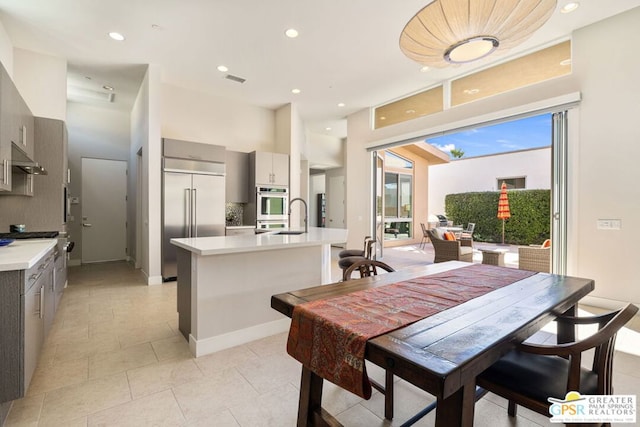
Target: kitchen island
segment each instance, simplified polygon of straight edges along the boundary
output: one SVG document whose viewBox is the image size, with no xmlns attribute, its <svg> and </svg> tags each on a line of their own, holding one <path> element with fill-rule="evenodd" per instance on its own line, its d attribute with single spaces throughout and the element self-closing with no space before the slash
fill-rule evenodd
<svg viewBox="0 0 640 427">
<path fill-rule="evenodd" d="M 347 239 L 347 230 L 310 227 L 308 233 L 296 234 L 281 234 L 277 231 L 255 235 L 222 236 L 212 237 L 171 239 L 171 243 L 178 247 L 177 301 L 179 316 L 179 329 L 188 341 L 191 351 L 196 357 L 288 330 L 290 322 L 273 311 L 270 306 L 270 296 L 297 287 L 331 283 L 331 245 L 344 243 Z"/>
</svg>

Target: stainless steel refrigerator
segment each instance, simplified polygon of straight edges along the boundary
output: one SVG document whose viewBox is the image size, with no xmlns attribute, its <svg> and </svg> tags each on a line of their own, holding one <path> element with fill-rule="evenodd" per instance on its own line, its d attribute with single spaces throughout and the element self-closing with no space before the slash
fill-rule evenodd
<svg viewBox="0 0 640 427">
<path fill-rule="evenodd" d="M 163 227 L 162 244 L 162 276 L 165 281 L 176 279 L 177 271 L 177 258 L 176 247 L 169 242 L 171 238 L 221 236 L 225 235 L 225 163 L 220 163 L 182 159 L 164 158 L 162 216 Z"/>
</svg>

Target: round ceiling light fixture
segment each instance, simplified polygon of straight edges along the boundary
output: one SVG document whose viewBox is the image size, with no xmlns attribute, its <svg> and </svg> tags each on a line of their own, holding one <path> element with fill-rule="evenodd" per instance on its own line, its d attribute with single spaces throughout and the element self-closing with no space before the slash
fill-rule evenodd
<svg viewBox="0 0 640 427">
<path fill-rule="evenodd" d="M 468 63 L 482 58 L 487 56 L 496 50 L 499 46 L 499 42 L 496 38 L 488 36 L 481 36 L 458 42 L 447 49 L 444 54 L 445 61 L 455 64 Z"/>
<path fill-rule="evenodd" d="M 294 94 L 297 94 L 301 93 L 301 90 L 296 88 L 295 88 L 290 91 Z"/>
<path fill-rule="evenodd" d="M 294 38 L 298 37 L 299 33 L 296 29 L 292 28 L 285 30 L 285 35 L 290 38 Z"/>
<path fill-rule="evenodd" d="M 125 38 L 121 33 L 117 32 L 109 32 L 108 34 L 111 39 L 118 41 L 124 41 L 125 39 Z"/>
<path fill-rule="evenodd" d="M 217 68 L 218 71 L 223 72 L 227 72 L 229 68 L 224 65 L 219 65 Z"/>
<path fill-rule="evenodd" d="M 462 64 L 483 58 L 495 52 L 511 49 L 524 41 L 543 25 L 552 16 L 557 4 L 557 0 L 544 0 L 532 1 L 510 0 L 434 0 L 416 14 L 406 25 L 401 33 L 399 43 L 401 51 L 409 58 L 423 65 L 440 68 L 455 64 Z"/>
<path fill-rule="evenodd" d="M 566 14 L 566 13 L 570 13 L 576 10 L 580 5 L 578 2 L 570 2 L 566 4 L 560 9 L 560 12 Z"/>
</svg>

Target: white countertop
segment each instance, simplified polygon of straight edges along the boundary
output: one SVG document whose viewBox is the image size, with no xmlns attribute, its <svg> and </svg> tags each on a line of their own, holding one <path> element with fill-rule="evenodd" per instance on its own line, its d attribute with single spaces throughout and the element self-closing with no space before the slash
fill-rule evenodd
<svg viewBox="0 0 640 427">
<path fill-rule="evenodd" d="M 57 245 L 57 239 L 19 239 L 7 246 L 0 247 L 0 271 L 23 270 L 30 268 L 34 265 L 45 255 L 47 251 Z"/>
<path fill-rule="evenodd" d="M 337 244 L 346 242 L 348 233 L 346 229 L 323 228 L 309 227 L 309 232 L 298 235 L 282 235 L 274 234 L 281 230 L 255 235 L 224 236 L 171 239 L 171 243 L 199 255 L 211 255 L 250 252 L 297 247 L 305 247 L 326 244 Z"/>
</svg>

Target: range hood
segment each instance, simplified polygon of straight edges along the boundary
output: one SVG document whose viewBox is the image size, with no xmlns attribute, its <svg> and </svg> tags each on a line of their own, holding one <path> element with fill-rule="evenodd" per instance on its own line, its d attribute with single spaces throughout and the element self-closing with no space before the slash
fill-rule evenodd
<svg viewBox="0 0 640 427">
<path fill-rule="evenodd" d="M 18 170 L 22 172 L 27 174 L 42 175 L 47 175 L 48 173 L 45 168 L 38 163 L 32 160 L 21 150 L 14 144 L 12 144 L 12 159 L 11 164 L 14 170 Z"/>
</svg>

